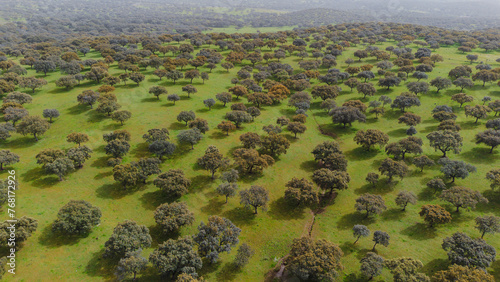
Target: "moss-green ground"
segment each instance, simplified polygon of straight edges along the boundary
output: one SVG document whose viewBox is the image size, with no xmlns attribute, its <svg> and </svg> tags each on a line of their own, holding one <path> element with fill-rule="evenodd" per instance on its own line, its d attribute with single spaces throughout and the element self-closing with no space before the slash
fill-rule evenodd
<svg viewBox="0 0 500 282">
<path fill-rule="evenodd" d="M 229 266 L 236 252 L 222 254 L 220 264 L 203 266 L 200 275 L 211 281 L 262 281 L 265 275 L 288 250 L 292 240 L 307 233 L 307 226 L 312 217 L 310 210 L 296 211 L 283 204 L 284 184 L 293 177 L 310 177 L 317 166 L 310 151 L 318 144 L 333 138 L 319 133 L 318 124 L 335 135 L 349 161 L 348 171 L 352 179 L 349 190 L 340 192 L 332 204 L 316 217 L 313 233 L 314 238 L 325 238 L 340 245 L 345 253 L 342 262 L 345 267 L 341 277 L 347 281 L 359 281 L 359 261 L 372 246 L 371 238 L 365 238 L 353 247 L 352 225 L 365 223 L 372 231 L 383 230 L 391 235 L 389 247 L 378 246 L 378 253 L 386 258 L 409 256 L 422 261 L 425 265 L 422 271 L 429 274 L 448 266 L 447 255 L 441 248 L 442 239 L 458 231 L 464 232 L 473 237 L 478 237 L 479 233 L 474 228 L 474 217 L 485 214 L 499 214 L 499 195 L 492 193 L 484 173 L 498 165 L 498 149 L 491 155 L 483 144 L 478 146 L 473 142 L 474 134 L 485 129 L 484 120 L 475 125 L 449 97 L 459 91 L 454 87 L 436 94 L 434 89 L 420 97 L 423 106 L 409 110 L 423 117 L 417 135 L 424 140 L 424 153 L 438 161 L 440 154 L 429 147 L 425 135 L 436 129 L 438 123 L 431 118 L 430 112 L 435 105 L 445 104 L 452 105 L 458 116 L 457 122 L 462 126 L 464 145 L 461 155 L 449 155 L 453 159 L 463 160 L 476 166 L 478 171 L 465 180 L 457 179 L 456 184 L 479 190 L 491 200 L 488 205 L 479 205 L 475 211 L 454 213 L 452 222 L 431 231 L 418 216 L 419 206 L 432 203 L 445 205 L 451 212 L 454 208 L 435 197 L 424 185 L 428 180 L 441 175 L 437 165 L 420 173 L 413 165 L 407 177 L 389 187 L 383 179 L 378 188 L 370 188 L 364 180 L 367 172 L 376 172 L 379 164 L 387 155 L 377 148 L 365 152 L 351 140 L 359 129 L 377 128 L 389 134 L 391 143 L 405 137 L 406 126 L 396 123 L 401 112 L 390 110 L 377 120 L 369 114 L 366 124 L 355 123 L 346 129 L 332 123 L 325 111 L 319 108 L 320 99 L 313 102 L 306 125 L 308 130 L 296 140 L 288 132 L 283 133 L 291 140 L 290 150 L 262 174 L 242 178 L 239 183 L 240 188 L 247 188 L 252 184 L 262 185 L 270 191 L 269 210 L 255 215 L 240 206 L 238 198 L 230 198 L 228 205 L 214 191 L 220 180 L 211 181 L 209 173 L 195 166 L 196 159 L 203 154 L 208 145 L 216 145 L 226 156 L 240 146 L 238 136 L 245 132 L 252 131 L 263 134 L 262 126 L 275 122 L 276 117 L 283 115 L 292 116 L 295 111 L 285 104 L 264 107 L 260 117 L 227 136 L 216 127 L 228 110 L 218 103 L 211 111 L 205 108 L 202 101 L 230 88 L 230 79 L 235 77 L 240 65 L 226 73 L 220 66 L 210 74 L 210 80 L 203 84 L 201 80 L 193 81 L 199 92 L 188 99 L 180 88 L 189 81 L 183 80 L 174 85 L 165 79 L 161 82 L 149 69 L 145 71 L 146 79 L 139 87 L 132 82 L 117 86 L 115 92 L 123 109 L 131 111 L 134 116 L 123 126 L 87 107 L 76 104 L 76 96 L 86 89 L 96 89 L 100 86 L 88 81 L 69 91 L 55 87 L 54 81 L 62 75 L 52 72 L 46 78 L 49 84 L 33 95 L 33 103 L 26 106 L 31 115 L 40 115 L 45 108 L 57 108 L 62 114 L 38 143 L 30 136 L 13 135 L 8 141 L 0 142 L 2 148 L 11 150 L 20 155 L 21 162 L 13 166 L 22 185 L 17 196 L 17 214 L 38 218 L 39 228 L 17 253 L 18 263 L 15 276 L 6 275 L 7 281 L 88 281 L 113 279 L 113 263 L 100 258 L 104 244 L 117 224 L 127 219 L 134 220 L 149 227 L 154 240 L 153 246 L 142 253 L 146 256 L 160 243 L 168 237 L 162 236 L 153 219 L 154 209 L 166 200 L 151 181 L 132 192 L 125 192 L 113 181 L 112 168 L 107 167 L 102 135 L 116 129 L 126 129 L 132 134 L 131 149 L 124 162 L 150 155 L 141 136 L 149 129 L 167 127 L 174 142 L 178 133 L 186 127 L 175 119 L 180 110 L 194 110 L 197 116 L 208 120 L 211 130 L 207 132 L 204 139 L 190 151 L 190 146 L 180 145 L 175 155 L 162 163 L 162 171 L 180 167 L 193 182 L 189 193 L 181 198 L 196 215 L 195 225 L 181 229 L 181 235 L 195 234 L 198 223 L 215 214 L 228 218 L 242 230 L 240 241 L 249 243 L 257 252 L 242 271 L 235 271 Z M 67 143 L 64 137 L 73 132 L 83 132 L 91 136 L 87 145 L 95 151 L 83 168 L 67 176 L 62 183 L 54 176 L 46 175 L 36 162 L 35 155 L 44 148 L 70 148 L 74 144 Z M 51 225 L 59 209 L 71 199 L 83 199 L 100 208 L 103 214 L 101 223 L 88 237 L 71 239 L 58 237 L 51 232 Z M 366 192 L 382 195 L 389 209 L 380 215 L 366 219 L 354 210 L 354 199 Z M 434 52 L 444 57 L 444 62 L 439 62 L 429 78 L 444 76 L 455 66 L 468 63 L 455 47 L 443 47 Z M 417 205 L 408 207 L 406 212 L 401 212 L 394 202 L 395 195 L 402 189 L 411 190 L 420 197 Z M 179 93 L 183 98 L 174 106 L 163 96 L 159 101 L 147 92 L 151 85 L 165 85 L 170 93 Z M 479 85 L 465 92 L 474 96 L 477 104 L 485 94 L 500 100 L 499 86 L 487 84 L 484 88 Z M 498 67 L 498 53 L 475 50 L 481 60 Z M 363 101 L 378 99 L 379 95 L 388 95 L 393 99 L 407 88 L 403 84 L 388 91 L 380 89 L 376 96 Z M 362 97 L 355 91 L 351 92 L 343 85 L 344 92 L 337 98 L 337 104 Z M 154 269 L 150 267 L 139 278 L 140 282 L 160 280 Z M 363 46 L 348 48 L 338 59 L 340 69 L 345 67 L 344 60 Z M 486 241 L 500 250 L 499 235 L 485 235 Z M 496 262 L 487 270 L 500 280 L 500 262 Z M 289 63 L 298 70 L 298 58 L 288 57 L 281 62 Z M 390 280 L 390 273 L 386 269 L 376 281 Z M 114 63 L 109 70 L 115 76 L 122 72 Z M 99 58 L 99 53 L 91 52 L 86 58 Z M 370 59 L 365 59 L 356 65 L 377 62 Z M 388 42 L 377 46 L 382 49 L 396 42 Z M 4 177 L 8 174 L 3 171 L 0 175 Z M 36 75 L 31 69 L 28 75 Z M 312 79 L 313 86 L 319 83 Z"/>
</svg>

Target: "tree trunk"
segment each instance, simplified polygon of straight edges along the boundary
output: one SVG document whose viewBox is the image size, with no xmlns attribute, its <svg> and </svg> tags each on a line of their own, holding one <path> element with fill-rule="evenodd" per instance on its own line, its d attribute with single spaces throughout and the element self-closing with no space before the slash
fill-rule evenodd
<svg viewBox="0 0 500 282">
<path fill-rule="evenodd" d="M 36 135 L 36 133 L 33 134 L 35 139 L 36 139 L 37 142 L 38 140 L 38 139 Z"/>
<path fill-rule="evenodd" d="M 228 196 L 226 194 L 225 201 L 226 205 L 228 202 Z"/>
<path fill-rule="evenodd" d="M 460 206 L 457 206 L 456 211 L 458 214 Z"/>
<path fill-rule="evenodd" d="M 213 171 L 212 172 L 211 178 L 214 179 L 215 170 Z"/>
<path fill-rule="evenodd" d="M 3 170 L 3 163 L 0 163 L 0 170 Z"/>
<path fill-rule="evenodd" d="M 358 236 L 356 240 L 353 244 L 353 245 L 357 243 L 361 236 Z"/>
<path fill-rule="evenodd" d="M 375 251 L 375 248 L 378 243 L 375 243 L 372 249 L 372 251 Z"/>
<path fill-rule="evenodd" d="M 446 151 L 442 150 L 439 150 L 443 152 L 443 154 L 442 158 L 446 157 Z"/>
<path fill-rule="evenodd" d="M 255 209 L 254 214 L 258 214 L 258 210 L 256 209 L 259 207 L 254 207 Z"/>
<path fill-rule="evenodd" d="M 484 236 L 486 232 L 486 231 L 483 231 L 481 237 L 482 240 Z"/>
</svg>

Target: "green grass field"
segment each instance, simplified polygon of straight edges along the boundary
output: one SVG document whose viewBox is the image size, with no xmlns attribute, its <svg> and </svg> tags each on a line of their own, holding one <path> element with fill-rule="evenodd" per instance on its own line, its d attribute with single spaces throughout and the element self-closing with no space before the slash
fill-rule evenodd
<svg viewBox="0 0 500 282">
<path fill-rule="evenodd" d="M 38 229 L 17 253 L 18 258 L 17 275 L 6 275 L 7 281 L 101 281 L 114 279 L 114 262 L 101 259 L 103 247 L 117 224 L 129 218 L 149 227 L 154 244 L 142 253 L 146 256 L 169 236 L 162 235 L 153 218 L 154 208 L 167 201 L 149 179 L 148 183 L 131 192 L 125 192 L 113 181 L 112 168 L 107 166 L 102 134 L 118 129 L 126 129 L 132 134 L 131 149 L 124 162 L 151 155 L 142 136 L 148 129 L 166 127 L 175 143 L 179 131 L 187 128 L 175 118 L 181 110 L 193 110 L 198 117 L 208 120 L 210 129 L 192 151 L 188 145 L 179 145 L 175 155 L 162 162 L 162 171 L 180 167 L 193 182 L 189 193 L 181 198 L 196 215 L 195 225 L 181 229 L 181 235 L 193 235 L 201 221 L 206 222 L 209 215 L 219 215 L 227 218 L 242 229 L 240 241 L 247 243 L 257 252 L 242 271 L 236 271 L 230 266 L 236 252 L 222 254 L 220 263 L 213 265 L 205 264 L 199 274 L 209 281 L 262 281 L 268 271 L 277 265 L 277 260 L 287 254 L 293 239 L 307 234 L 312 215 L 309 210 L 297 211 L 283 202 L 284 185 L 293 177 L 310 178 L 317 167 L 311 152 L 316 145 L 333 137 L 321 134 L 317 126 L 334 133 L 349 161 L 348 171 L 352 179 L 348 190 L 340 192 L 334 201 L 316 218 L 312 234 L 315 239 L 325 238 L 341 246 L 344 252 L 342 262 L 345 267 L 339 280 L 360 282 L 359 261 L 372 247 L 371 237 L 362 239 L 353 247 L 352 227 L 356 224 L 366 224 L 372 231 L 381 230 L 389 233 L 391 238 L 389 247 L 378 246 L 378 253 L 386 258 L 406 256 L 421 260 L 424 264 L 423 272 L 429 275 L 448 266 L 447 254 L 441 247 L 442 239 L 460 230 L 472 237 L 481 236 L 474 226 L 474 217 L 486 214 L 498 213 L 500 206 L 499 194 L 492 193 L 484 173 L 500 164 L 498 148 L 491 155 L 485 145 L 475 145 L 473 140 L 476 133 L 485 130 L 485 119 L 474 124 L 449 96 L 460 91 L 455 86 L 436 94 L 434 87 L 429 93 L 419 96 L 423 106 L 409 109 L 423 118 L 416 136 L 424 140 L 424 153 L 437 161 L 441 154 L 430 147 L 425 136 L 440 124 L 432 118 L 430 112 L 435 105 L 452 105 L 462 129 L 460 133 L 464 140 L 462 154 L 449 156 L 453 159 L 463 160 L 476 166 L 478 171 L 464 180 L 458 179 L 455 185 L 466 186 L 480 191 L 491 200 L 487 205 L 479 205 L 475 211 L 454 213 L 452 222 L 433 229 L 427 228 L 418 214 L 421 205 L 433 203 L 443 205 L 451 212 L 453 207 L 433 195 L 424 185 L 427 181 L 441 174 L 437 165 L 421 173 L 413 164 L 408 176 L 392 185 L 386 185 L 384 179 L 377 188 L 371 188 L 364 180 L 368 172 L 376 172 L 380 162 L 388 156 L 376 147 L 367 153 L 352 141 L 356 130 L 376 128 L 388 133 L 391 143 L 405 137 L 406 126 L 397 122 L 401 112 L 389 109 L 379 120 L 368 114 L 367 123 L 354 123 L 351 128 L 334 125 L 325 110 L 320 109 L 320 99 L 313 100 L 306 125 L 308 130 L 296 140 L 291 133 L 284 133 L 291 142 L 290 150 L 260 175 L 250 175 L 239 180 L 241 190 L 255 184 L 265 186 L 270 192 L 269 210 L 256 215 L 241 206 L 238 197 L 230 198 L 228 204 L 214 192 L 221 180 L 211 180 L 209 173 L 195 164 L 209 145 L 215 145 L 227 156 L 241 145 L 237 137 L 248 131 L 264 134 L 262 126 L 275 123 L 277 116 L 293 116 L 295 111 L 284 103 L 262 107 L 262 115 L 227 136 L 216 128 L 229 108 L 218 103 L 211 111 L 204 107 L 203 100 L 228 89 L 240 66 L 227 72 L 219 66 L 204 85 L 200 79 L 192 83 L 199 91 L 189 99 L 180 90 L 189 81 L 183 80 L 174 85 L 165 79 L 160 82 L 149 67 L 144 73 L 147 79 L 137 87 L 133 82 L 117 85 L 115 93 L 123 110 L 130 110 L 134 116 L 123 126 L 87 107 L 77 104 L 76 95 L 87 89 L 95 90 L 100 86 L 92 82 L 85 82 L 71 90 L 56 88 L 54 82 L 62 75 L 51 72 L 46 78 L 49 83 L 33 95 L 33 103 L 26 106 L 31 115 L 40 115 L 45 108 L 57 108 L 62 114 L 38 143 L 30 136 L 15 134 L 0 146 L 21 155 L 21 162 L 14 165 L 21 187 L 17 196 L 17 213 L 39 219 Z M 45 174 L 40 165 L 36 165 L 35 154 L 46 148 L 68 149 L 73 146 L 64 139 L 71 132 L 83 132 L 91 137 L 86 145 L 95 150 L 92 158 L 80 169 L 67 176 L 65 181 L 59 182 L 56 176 Z M 51 226 L 59 209 L 71 199 L 86 200 L 102 210 L 101 224 L 85 238 L 63 238 L 51 233 Z M 366 219 L 354 209 L 354 201 L 359 195 L 367 192 L 382 195 L 388 208 L 383 214 Z M 455 66 L 468 63 L 455 46 L 441 48 L 433 52 L 444 56 L 444 62 L 438 62 L 428 81 L 437 76 L 447 76 L 448 71 Z M 484 95 L 500 100 L 500 88 L 494 84 L 483 87 L 476 81 L 476 87 L 465 92 L 475 97 L 473 104 L 479 104 Z M 393 202 L 397 192 L 403 189 L 412 191 L 420 197 L 417 205 L 408 207 L 405 213 Z M 183 98 L 174 106 L 163 96 L 159 101 L 147 91 L 153 84 L 166 86 L 170 94 L 177 93 Z M 394 98 L 407 89 L 403 84 L 388 91 L 377 86 L 378 94 L 363 101 L 367 103 L 383 94 Z M 338 106 L 348 100 L 362 98 L 360 94 L 342 85 L 343 90 L 337 101 Z M 478 59 L 497 67 L 498 52 L 484 53 L 477 48 Z M 151 266 L 139 276 L 138 281 L 161 281 L 155 269 Z M 347 66 L 342 62 L 363 46 L 349 47 L 337 60 L 342 70 Z M 485 241 L 500 250 L 499 235 L 486 235 Z M 496 261 L 488 271 L 500 280 L 500 262 Z M 297 56 L 281 60 L 299 70 Z M 375 281 L 388 281 L 392 275 L 385 269 Z M 122 72 L 115 63 L 110 66 L 110 73 L 116 75 Z M 364 59 L 357 66 L 368 63 L 375 64 L 376 60 Z M 99 59 L 99 53 L 92 52 L 85 57 Z M 397 43 L 376 44 L 381 49 Z M 237 32 L 251 32 L 253 29 L 241 29 Z M 0 177 L 6 177 L 7 172 L 2 170 Z M 313 78 L 312 86 L 320 83 Z M 6 219 L 5 207 L 1 217 Z M 224 33 L 237 30 L 225 29 Z M 36 75 L 30 69 L 28 75 Z"/>
</svg>

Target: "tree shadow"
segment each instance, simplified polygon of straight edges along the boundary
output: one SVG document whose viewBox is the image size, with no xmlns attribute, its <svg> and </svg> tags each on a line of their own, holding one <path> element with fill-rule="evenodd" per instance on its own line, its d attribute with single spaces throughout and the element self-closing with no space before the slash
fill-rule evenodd
<svg viewBox="0 0 500 282">
<path fill-rule="evenodd" d="M 378 250 L 372 251 L 372 249 L 365 249 L 367 248 L 359 250 L 356 254 L 356 258 L 359 260 L 360 260 L 366 256 L 367 254 L 367 253 L 371 252 L 378 253 Z M 371 240 L 370 242 L 372 242 Z"/>
<path fill-rule="evenodd" d="M 326 124 L 319 124 L 320 129 L 321 128 L 323 136 L 324 135 L 330 135 L 332 134 L 340 137 L 346 135 L 351 135 L 356 133 L 357 129 L 352 126 L 349 126 L 343 127 L 343 125 L 328 123 Z"/>
<path fill-rule="evenodd" d="M 345 153 L 349 160 L 357 161 L 370 159 L 376 156 L 379 152 L 379 150 L 374 149 L 367 151 L 363 148 L 362 147 L 358 147 L 356 148 L 345 152 Z"/>
<path fill-rule="evenodd" d="M 141 99 L 141 102 L 161 102 L 161 100 L 159 100 L 155 97 L 147 97 L 149 98 L 145 98 Z"/>
<path fill-rule="evenodd" d="M 103 168 L 108 167 L 107 162 L 110 157 L 108 156 L 104 156 L 95 160 L 90 166 L 92 167 L 99 168 Z"/>
<path fill-rule="evenodd" d="M 65 87 L 63 88 L 55 88 L 51 90 L 47 91 L 48 93 L 55 94 L 59 94 L 71 91 L 72 90 Z"/>
<path fill-rule="evenodd" d="M 498 190 L 495 191 L 490 189 L 483 192 L 483 196 L 489 200 L 489 204 L 481 204 L 476 207 L 476 210 L 484 212 L 488 211 L 495 212 L 493 211 L 498 211 L 500 207 L 500 191 Z"/>
<path fill-rule="evenodd" d="M 223 139 L 229 137 L 226 133 L 219 131 L 212 131 L 212 132 L 210 136 L 211 139 Z"/>
<path fill-rule="evenodd" d="M 480 122 L 476 123 L 473 121 L 464 121 L 466 122 L 462 122 L 459 124 L 463 131 L 464 130 L 471 130 L 476 129 L 481 126 Z"/>
<path fill-rule="evenodd" d="M 113 175 L 113 171 L 109 171 L 105 172 L 97 173 L 94 177 L 94 179 L 99 180 Z"/>
<path fill-rule="evenodd" d="M 99 113 L 95 110 L 91 110 L 93 111 L 89 111 L 85 114 L 88 116 L 87 121 L 91 123 L 96 123 L 106 119 L 110 117 L 106 114 L 103 114 Z"/>
<path fill-rule="evenodd" d="M 207 205 L 203 206 L 200 210 L 205 213 L 211 215 L 217 215 L 221 213 L 223 209 L 223 207 L 226 205 L 224 196 L 222 200 L 220 197 L 213 197 L 208 201 Z M 229 201 L 232 199 L 230 198 L 227 200 Z"/>
<path fill-rule="evenodd" d="M 233 262 L 227 262 L 216 275 L 217 279 L 217 281 L 232 281 L 236 279 L 236 275 L 242 270 Z"/>
<path fill-rule="evenodd" d="M 215 263 L 211 263 L 204 258 L 203 257 L 202 262 L 203 267 L 198 271 L 198 275 L 201 277 L 208 274 L 215 272 L 222 264 L 222 263 L 219 259 L 219 261 Z"/>
<path fill-rule="evenodd" d="M 210 109 L 206 108 L 203 108 L 195 110 L 195 112 L 200 113 L 206 113 L 210 111 Z"/>
<path fill-rule="evenodd" d="M 100 250 L 92 255 L 90 260 L 85 268 L 85 273 L 93 277 L 101 277 L 107 280 L 111 280 L 115 277 L 114 274 L 115 268 L 117 264 L 119 259 L 107 259 L 102 257 L 104 250 Z"/>
<path fill-rule="evenodd" d="M 32 169 L 27 171 L 20 176 L 22 177 L 24 182 L 28 182 L 36 180 L 46 175 L 46 174 L 43 168 L 39 167 L 36 167 Z"/>
<path fill-rule="evenodd" d="M 388 110 L 384 113 L 383 117 L 388 120 L 393 120 L 397 119 L 404 114 L 404 113 L 399 110 Z"/>
<path fill-rule="evenodd" d="M 387 181 L 379 181 L 375 186 L 375 187 L 371 184 L 366 184 L 354 190 L 355 193 L 359 195 L 367 193 L 379 195 L 384 195 L 393 191 L 393 189 L 396 185 L 394 184 L 398 182 L 393 181 L 390 183 L 385 182 Z"/>
<path fill-rule="evenodd" d="M 347 241 L 342 244 L 339 246 L 342 250 L 344 254 L 344 257 L 346 257 L 353 253 L 355 253 L 358 249 L 357 247 L 359 243 L 359 241 L 355 244 L 352 243 L 356 240 L 352 240 L 354 241 Z M 364 238 L 360 238 L 361 241 Z"/>
<path fill-rule="evenodd" d="M 147 192 L 142 195 L 140 199 L 141 202 L 143 207 L 148 210 L 154 210 L 159 206 L 162 204 L 166 203 L 170 203 L 174 202 L 177 198 L 166 196 L 161 190 L 157 190 L 152 192 Z"/>
<path fill-rule="evenodd" d="M 54 176 L 48 176 L 50 177 L 39 178 L 35 180 L 32 182 L 32 186 L 40 188 L 48 188 L 53 186 L 61 182 L 58 177 Z"/>
<path fill-rule="evenodd" d="M 489 274 L 493 275 L 495 279 L 495 281 L 500 281 L 500 261 L 498 260 L 494 262 L 493 262 L 491 266 L 490 267 L 491 271 L 490 269 Z"/>
<path fill-rule="evenodd" d="M 119 123 L 112 123 L 107 125 L 106 125 L 102 128 L 105 130 L 113 130 L 113 131 L 118 129 L 124 126 Z"/>
<path fill-rule="evenodd" d="M 352 273 L 350 274 L 345 276 L 342 281 L 347 282 L 363 282 L 367 280 L 367 279 L 360 276 L 359 278 L 356 273 Z"/>
<path fill-rule="evenodd" d="M 448 260 L 443 258 L 437 258 L 424 265 L 419 271 L 420 272 L 424 273 L 429 276 L 431 276 L 437 272 L 448 268 L 449 264 Z"/>
<path fill-rule="evenodd" d="M 185 130 L 190 128 L 184 123 L 177 122 L 174 122 L 167 128 L 170 130 Z"/>
<path fill-rule="evenodd" d="M 417 195 L 419 200 L 424 201 L 430 201 L 437 197 L 437 193 L 433 192 L 435 191 L 427 187 L 423 189 L 422 189 L 418 195 Z"/>
<path fill-rule="evenodd" d="M 351 229 L 352 229 L 354 225 L 360 224 L 367 225 L 371 224 L 375 222 L 375 218 L 372 216 L 366 218 L 364 214 L 358 212 L 354 212 L 352 213 L 343 215 L 339 220 L 337 223 L 337 228 L 344 230 Z"/>
<path fill-rule="evenodd" d="M 109 184 L 104 184 L 102 185 L 96 189 L 96 193 L 97 197 L 105 199 L 118 199 L 122 198 L 132 191 L 128 190 L 126 190 L 118 183 L 107 183 Z"/>
<path fill-rule="evenodd" d="M 231 210 L 229 210 L 223 213 L 222 216 L 227 218 L 237 226 L 244 226 L 256 224 L 255 223 L 254 221 L 257 215 L 255 215 L 251 209 L 242 207 L 238 207 Z M 259 212 L 263 212 L 260 209 Z"/>
<path fill-rule="evenodd" d="M 214 180 L 210 177 L 212 176 L 204 175 L 198 175 L 192 178 L 191 179 L 191 185 L 189 189 L 190 192 L 195 192 L 202 191 L 211 186 Z"/>
<path fill-rule="evenodd" d="M 407 130 L 403 128 L 399 128 L 388 132 L 387 133 L 390 137 L 399 138 L 403 137 L 407 137 L 406 131 Z"/>
<path fill-rule="evenodd" d="M 264 177 L 262 173 L 254 173 L 250 174 L 246 173 L 244 174 L 240 174 L 240 178 L 239 181 L 247 184 L 250 183 L 252 183 L 260 178 Z"/>
<path fill-rule="evenodd" d="M 495 163 L 495 162 L 498 158 L 498 154 L 494 149 L 493 153 L 489 153 L 490 149 L 482 147 L 474 147 L 469 151 L 461 153 L 460 156 L 461 156 L 468 162 L 476 164 L 490 164 Z"/>
<path fill-rule="evenodd" d="M 38 241 L 40 244 L 49 248 L 55 248 L 60 247 L 66 245 L 74 245 L 79 243 L 81 239 L 83 239 L 89 236 L 89 234 L 78 236 L 65 234 L 55 233 L 52 230 L 52 224 L 49 224 L 43 229 L 38 239 Z"/>
<path fill-rule="evenodd" d="M 307 160 L 309 161 L 305 161 L 300 164 L 300 168 L 305 171 L 308 172 L 312 172 L 316 170 L 318 165 L 316 161 L 314 160 Z"/>
<path fill-rule="evenodd" d="M 21 149 L 31 147 L 38 143 L 37 142 L 32 136 L 24 136 L 14 140 L 10 140 L 7 142 L 3 141 L 0 141 L 0 144 L 2 144 L 2 147 L 12 149 Z"/>
<path fill-rule="evenodd" d="M 453 205 L 453 211 L 449 210 L 448 210 L 450 213 L 452 217 L 451 224 L 455 224 L 458 226 L 464 222 L 473 221 L 475 217 L 476 216 L 472 214 L 467 210 L 461 209 L 459 213 L 455 212 L 456 209 Z"/>
<path fill-rule="evenodd" d="M 139 158 L 151 157 L 151 153 L 149 151 L 149 144 L 145 142 L 144 143 L 140 143 L 131 150 L 130 153 L 134 155 L 134 157 Z"/>
<path fill-rule="evenodd" d="M 432 228 L 427 225 L 423 223 L 415 223 L 415 224 L 404 229 L 400 232 L 402 234 L 412 238 L 420 241 L 425 240 L 433 239 L 437 236 L 436 229 Z"/>
<path fill-rule="evenodd" d="M 423 130 L 418 131 L 421 133 L 429 133 L 437 130 L 437 126 L 428 126 Z"/>
<path fill-rule="evenodd" d="M 272 218 L 278 220 L 304 219 L 305 207 L 292 206 L 283 198 L 285 197 L 280 197 L 280 198 L 270 203 L 270 209 L 267 214 Z"/>
<path fill-rule="evenodd" d="M 78 105 L 73 106 L 69 108 L 68 107 L 67 113 L 71 115 L 76 115 L 80 114 L 89 110 L 88 106 L 84 105 L 82 105 L 78 104 Z"/>
<path fill-rule="evenodd" d="M 175 240 L 179 238 L 180 234 L 179 230 L 167 233 L 163 230 L 162 226 L 156 224 L 148 227 L 152 240 L 151 248 L 157 248 L 158 246 L 159 245 L 168 240 L 171 239 Z"/>
<path fill-rule="evenodd" d="M 393 221 L 398 220 L 398 221 L 405 217 L 407 211 L 402 211 L 402 209 L 400 208 L 393 208 L 385 211 L 381 214 L 381 217 L 385 220 L 389 220 Z M 408 206 L 407 207 L 408 209 Z"/>
</svg>

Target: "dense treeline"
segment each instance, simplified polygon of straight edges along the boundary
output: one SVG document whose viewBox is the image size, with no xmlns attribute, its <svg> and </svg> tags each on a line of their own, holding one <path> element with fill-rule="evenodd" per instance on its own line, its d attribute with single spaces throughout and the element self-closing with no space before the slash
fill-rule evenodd
<svg viewBox="0 0 500 282">
<path fill-rule="evenodd" d="M 158 34 L 165 31 L 183 33 L 190 33 L 217 28 L 235 26 L 239 28 L 244 26 L 265 27 L 297 26 L 303 28 L 340 23 L 378 21 L 433 25 L 440 27 L 465 30 L 489 28 L 500 25 L 496 15 L 490 12 L 496 9 L 494 3 L 484 3 L 470 6 L 466 3 L 433 3 L 428 6 L 436 7 L 424 13 L 418 13 L 411 3 L 401 3 L 396 7 L 387 7 L 383 5 L 374 5 L 369 2 L 363 3 L 364 7 L 345 3 L 333 6 L 328 2 L 311 5 L 300 3 L 288 4 L 262 2 L 242 3 L 222 2 L 199 6 L 192 3 L 149 1 L 145 4 L 140 4 L 130 0 L 116 1 L 62 1 L 58 0 L 40 1 L 24 0 L 20 1 L 4 0 L 0 9 L 0 16 L 5 22 L 0 28 L 0 46 L 20 41 L 37 42 L 72 37 L 79 33 L 92 36 L 153 33 Z M 460 12 L 449 12 L 453 8 Z M 253 9 L 258 7 L 266 9 Z"/>
</svg>

